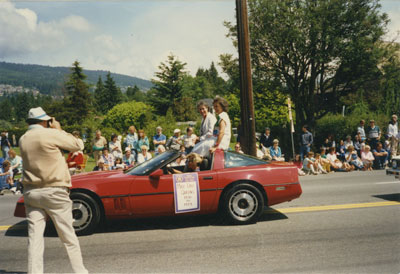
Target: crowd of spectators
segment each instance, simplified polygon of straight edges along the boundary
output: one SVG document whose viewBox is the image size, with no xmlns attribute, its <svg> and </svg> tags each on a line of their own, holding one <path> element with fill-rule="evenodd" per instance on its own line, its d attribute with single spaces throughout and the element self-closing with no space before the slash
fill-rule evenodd
<svg viewBox="0 0 400 274">
<path fill-rule="evenodd" d="M 389 166 L 392 158 L 398 155 L 399 147 L 400 132 L 398 126 L 397 115 L 392 115 L 391 120 L 388 125 L 387 134 L 383 137 L 380 127 L 376 125 L 374 120 L 369 120 L 369 126 L 365 128 L 365 120 L 361 120 L 357 128 L 356 133 L 353 140 L 352 136 L 348 135 L 343 139 L 338 139 L 337 146 L 332 133 L 326 138 L 318 149 L 319 153 L 314 153 L 311 149 L 313 146 L 313 135 L 308 131 L 307 126 L 303 126 L 303 131 L 300 142 L 300 155 L 297 156 L 295 162 L 298 167 L 299 175 L 328 173 L 333 171 L 348 172 L 356 170 L 369 171 L 375 169 L 384 169 Z"/>
<path fill-rule="evenodd" d="M 156 128 L 153 136 L 149 138 L 143 129 L 137 130 L 134 125 L 130 125 L 125 136 L 112 134 L 109 142 L 98 129 L 91 143 L 94 160 L 96 164 L 94 170 L 126 169 L 142 163 L 167 150 L 173 150 L 180 152 L 180 156 L 171 166 L 184 166 L 187 162 L 187 156 L 193 152 L 201 157 L 205 157 L 218 148 L 228 151 L 231 138 L 231 126 L 229 117 L 227 113 L 228 104 L 225 99 L 218 97 L 214 100 L 213 105 L 216 115 L 211 113 L 211 107 L 204 100 L 196 106 L 202 118 L 199 130 L 199 136 L 195 135 L 193 126 L 187 126 L 185 134 L 181 135 L 181 130 L 177 128 L 173 131 L 173 135 L 168 138 L 164 135 L 161 125 Z M 293 161 L 297 166 L 299 175 L 314 174 L 324 174 L 332 172 L 349 172 L 355 170 L 362 170 L 383 169 L 387 167 L 392 157 L 396 156 L 399 146 L 400 133 L 398 126 L 397 116 L 393 114 L 383 141 L 381 129 L 376 125 L 374 120 L 369 120 L 369 126 L 365 128 L 365 121 L 361 120 L 353 137 L 349 135 L 342 139 L 335 140 L 333 133 L 328 135 L 321 144 L 315 145 L 313 135 L 307 125 L 303 125 L 299 143 L 299 153 Z M 7 132 L 1 132 L 1 145 L 3 157 L 0 163 L 0 189 L 8 188 L 18 192 L 18 181 L 12 179 L 17 174 L 21 174 L 22 163 L 21 157 L 16 154 L 8 140 Z M 257 157 L 270 161 L 285 161 L 278 139 L 272 137 L 270 128 L 267 127 L 261 136 L 257 148 Z M 66 162 L 71 174 L 81 172 L 87 160 L 82 151 L 67 154 Z M 234 145 L 234 152 L 243 153 L 239 142 Z M 80 133 L 76 131 L 72 134 L 80 140 Z M 154 151 L 150 151 L 150 141 L 154 147 Z"/>
</svg>

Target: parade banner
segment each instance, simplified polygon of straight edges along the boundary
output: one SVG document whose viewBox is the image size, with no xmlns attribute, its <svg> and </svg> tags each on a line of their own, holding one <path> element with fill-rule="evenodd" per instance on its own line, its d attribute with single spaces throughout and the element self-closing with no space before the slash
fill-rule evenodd
<svg viewBox="0 0 400 274">
<path fill-rule="evenodd" d="M 173 174 L 174 195 L 175 213 L 182 213 L 196 211 L 200 211 L 200 195 L 199 186 L 198 173 L 185 173 L 181 174 Z"/>
</svg>

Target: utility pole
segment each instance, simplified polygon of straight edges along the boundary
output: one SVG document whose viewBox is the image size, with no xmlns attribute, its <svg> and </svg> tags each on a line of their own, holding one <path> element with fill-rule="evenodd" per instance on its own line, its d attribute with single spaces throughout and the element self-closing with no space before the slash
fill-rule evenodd
<svg viewBox="0 0 400 274">
<path fill-rule="evenodd" d="M 240 78 L 240 94 L 241 116 L 241 123 L 239 133 L 241 145 L 244 152 L 250 155 L 256 156 L 256 147 L 255 124 L 254 114 L 253 93 L 252 87 L 251 64 L 250 55 L 249 32 L 248 24 L 247 1 L 245 0 L 236 0 L 237 26 L 239 56 Z"/>
</svg>

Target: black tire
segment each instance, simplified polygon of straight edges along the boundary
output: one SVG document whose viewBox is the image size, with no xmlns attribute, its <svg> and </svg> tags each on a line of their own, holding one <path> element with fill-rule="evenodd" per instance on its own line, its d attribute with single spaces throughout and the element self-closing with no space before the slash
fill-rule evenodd
<svg viewBox="0 0 400 274">
<path fill-rule="evenodd" d="M 92 234 L 95 230 L 100 222 L 101 216 L 100 207 L 94 199 L 88 195 L 84 193 L 74 192 L 76 193 L 71 193 L 70 197 L 73 203 L 72 210 L 73 217 L 74 221 L 73 222 L 73 226 L 77 235 L 85 235 Z"/>
<path fill-rule="evenodd" d="M 222 201 L 222 212 L 227 222 L 235 224 L 246 224 L 255 223 L 259 218 L 263 211 L 264 205 L 264 201 L 262 193 L 258 189 L 252 185 L 247 183 L 241 183 L 236 185 L 230 189 L 226 192 Z"/>
</svg>

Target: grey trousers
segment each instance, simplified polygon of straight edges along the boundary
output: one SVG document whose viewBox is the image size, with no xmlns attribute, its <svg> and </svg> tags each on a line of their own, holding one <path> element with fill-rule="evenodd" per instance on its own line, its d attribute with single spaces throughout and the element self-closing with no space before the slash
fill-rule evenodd
<svg viewBox="0 0 400 274">
<path fill-rule="evenodd" d="M 46 224 L 46 220 L 47 214 L 52 219 L 58 234 L 67 252 L 72 268 L 75 273 L 88 273 L 87 269 L 84 267 L 80 248 L 79 242 L 72 225 L 73 221 L 72 214 L 72 202 L 69 196 L 68 188 L 64 187 L 48 187 L 42 188 L 25 189 L 24 194 L 25 205 L 28 224 L 28 232 L 29 236 L 28 243 L 28 273 L 43 273 L 44 269 L 43 265 L 44 243 L 44 232 Z"/>
</svg>

